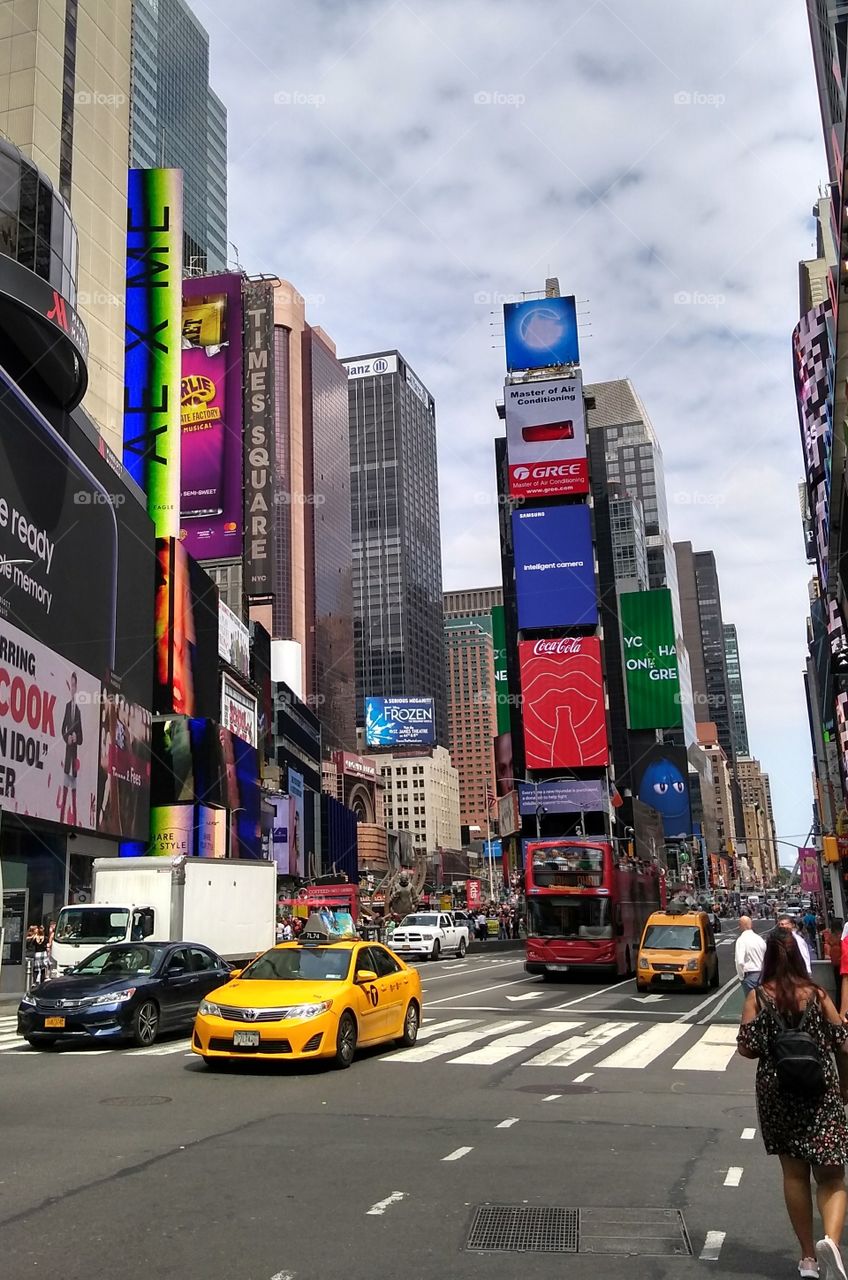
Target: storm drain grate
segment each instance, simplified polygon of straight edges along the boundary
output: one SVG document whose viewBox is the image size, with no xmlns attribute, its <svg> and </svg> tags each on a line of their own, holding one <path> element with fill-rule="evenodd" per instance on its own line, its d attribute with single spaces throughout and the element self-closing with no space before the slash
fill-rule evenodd
<svg viewBox="0 0 848 1280">
<path fill-rule="evenodd" d="M 576 1253 L 578 1245 L 578 1210 L 554 1206 L 519 1206 L 483 1205 L 476 1209 L 466 1245 L 467 1250 L 526 1252 Z"/>
<path fill-rule="evenodd" d="M 692 1249 L 684 1219 L 679 1210 L 648 1208 L 569 1208 L 558 1206 L 498 1205 L 486 1204 L 476 1207 L 465 1247 L 471 1251 L 578 1253 L 629 1256 L 691 1256 Z"/>
</svg>

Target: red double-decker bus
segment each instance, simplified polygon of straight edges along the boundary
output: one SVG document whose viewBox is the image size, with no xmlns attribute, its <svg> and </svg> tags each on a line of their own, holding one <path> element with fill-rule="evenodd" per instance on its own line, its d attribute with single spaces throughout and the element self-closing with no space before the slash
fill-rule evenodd
<svg viewBox="0 0 848 1280">
<path fill-rule="evenodd" d="M 629 976 L 634 972 L 641 935 L 648 916 L 666 904 L 665 880 L 658 868 L 616 859 L 611 844 L 598 839 L 568 838 L 525 841 L 525 887 L 527 910 L 526 972 L 548 976 L 574 970 L 600 970 L 611 976 Z"/>
</svg>

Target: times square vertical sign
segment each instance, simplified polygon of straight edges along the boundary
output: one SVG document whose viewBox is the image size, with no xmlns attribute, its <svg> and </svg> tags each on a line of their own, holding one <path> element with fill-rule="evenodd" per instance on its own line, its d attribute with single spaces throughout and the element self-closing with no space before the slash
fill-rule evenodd
<svg viewBox="0 0 848 1280">
<path fill-rule="evenodd" d="M 274 509 L 276 486 L 274 363 L 274 307 L 273 284 L 267 281 L 246 282 L 244 289 L 244 368 L 245 390 L 244 445 L 245 508 L 244 513 L 244 571 L 245 593 L 254 598 L 273 597 L 276 578 L 274 559 Z"/>
<path fill-rule="evenodd" d="M 147 496 L 147 509 L 159 538 L 178 537 L 180 529 L 180 472 L 181 438 L 180 395 L 182 350 L 183 181 L 181 169 L 129 169 L 128 186 L 123 464 Z"/>
</svg>

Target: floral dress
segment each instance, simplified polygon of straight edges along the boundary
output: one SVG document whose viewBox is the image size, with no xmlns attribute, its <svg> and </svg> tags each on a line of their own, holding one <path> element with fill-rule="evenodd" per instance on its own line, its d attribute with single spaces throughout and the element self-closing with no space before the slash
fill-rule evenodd
<svg viewBox="0 0 848 1280">
<path fill-rule="evenodd" d="M 756 1093 L 759 1122 L 766 1151 L 770 1154 L 793 1156 L 817 1166 L 837 1166 L 848 1164 L 848 1125 L 840 1091 L 839 1079 L 833 1054 L 848 1040 L 848 1026 L 832 1024 L 825 1017 L 817 997 L 813 997 L 813 1005 L 805 1028 L 817 1043 L 822 1053 L 826 1080 L 825 1092 L 818 1097 L 809 1098 L 786 1092 L 780 1087 L 772 1051 L 773 1038 L 778 1028 L 772 1004 L 764 993 L 764 1003 L 754 1020 L 740 1027 L 738 1039 L 739 1046 L 758 1054 Z"/>
</svg>

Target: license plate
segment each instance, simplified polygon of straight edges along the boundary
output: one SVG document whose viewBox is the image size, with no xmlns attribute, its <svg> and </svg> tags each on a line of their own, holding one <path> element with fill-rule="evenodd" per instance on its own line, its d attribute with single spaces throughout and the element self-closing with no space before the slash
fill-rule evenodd
<svg viewBox="0 0 848 1280">
<path fill-rule="evenodd" d="M 65 1017 L 54 1016 L 45 1018 L 44 1025 L 47 1028 L 65 1028 Z"/>
<path fill-rule="evenodd" d="M 548 964 L 547 967 L 548 971 L 557 972 L 564 972 L 568 970 L 569 966 L 566 964 Z"/>
<path fill-rule="evenodd" d="M 660 977 L 662 981 L 671 982 L 675 981 L 675 975 L 671 974 L 661 974 Z"/>
<path fill-rule="evenodd" d="M 260 1035 L 258 1031 L 234 1031 L 233 1044 L 238 1047 L 258 1047 L 260 1042 Z"/>
</svg>

